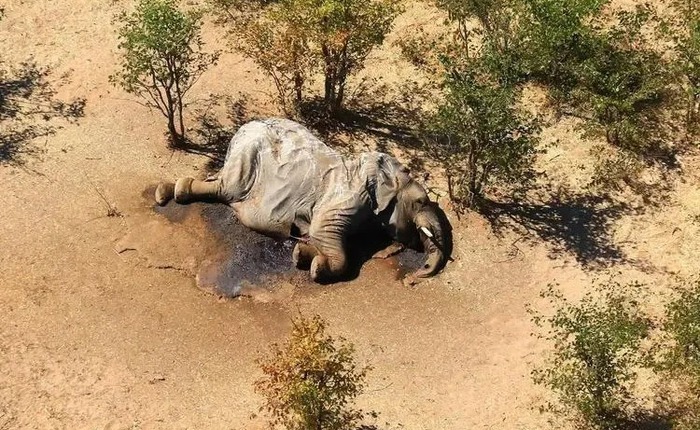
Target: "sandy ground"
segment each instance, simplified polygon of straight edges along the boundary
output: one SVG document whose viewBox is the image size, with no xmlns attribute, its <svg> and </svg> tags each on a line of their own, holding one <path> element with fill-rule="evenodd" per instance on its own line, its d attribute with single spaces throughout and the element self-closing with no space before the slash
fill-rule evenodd
<svg viewBox="0 0 700 430">
<path fill-rule="evenodd" d="M 559 282 L 567 292 L 580 293 L 592 278 L 607 272 L 585 270 L 577 256 L 547 236 L 509 232 L 496 236 L 485 219 L 473 213 L 459 220 L 450 213 L 455 230 L 454 260 L 441 275 L 412 289 L 404 286 L 396 277 L 397 262 L 370 260 L 356 280 L 327 286 L 311 285 L 304 273 L 285 272 L 246 297 L 226 301 L 195 287 L 194 274 L 233 243 L 252 240 L 246 233 L 222 242 L 204 205 L 193 205 L 183 213 L 155 211 L 147 189 L 163 178 L 202 174 L 207 158 L 168 150 L 162 135 L 163 119 L 130 100 L 128 95 L 108 84 L 108 76 L 115 71 L 117 39 L 110 18 L 128 2 L 79 0 L 70 2 L 9 0 L 0 29 L 3 62 L 14 63 L 33 57 L 38 63 L 54 67 L 54 75 L 70 74 L 57 98 L 86 97 L 85 117 L 50 136 L 30 143 L 42 151 L 23 166 L 0 165 L 0 407 L 0 428 L 82 428 L 99 429 L 206 428 L 263 429 L 265 420 L 256 414 L 260 401 L 251 388 L 259 373 L 254 358 L 288 333 L 290 317 L 298 312 L 319 314 L 328 321 L 332 332 L 346 337 L 356 344 L 361 361 L 373 365 L 368 390 L 360 399 L 360 406 L 380 412 L 379 429 L 535 429 L 545 427 L 547 418 L 536 412 L 544 394 L 530 382 L 529 373 L 544 346 L 529 335 L 533 328 L 523 306 L 529 302 L 539 305 L 538 292 L 550 282 Z M 637 279 L 664 288 L 674 276 L 689 276 L 697 269 L 700 191 L 697 158 L 682 159 L 687 174 L 664 207 L 638 215 L 623 215 L 603 223 L 608 244 L 628 258 L 608 270 L 621 271 L 623 279 Z M 227 52 L 196 86 L 194 98 L 204 98 L 210 93 L 247 94 L 254 100 L 266 100 L 270 85 L 248 60 Z M 571 124 L 562 123 L 543 132 L 546 141 L 560 140 L 542 166 L 554 181 L 576 181 L 572 169 L 585 151 Z M 393 77 L 406 74 L 391 47 L 372 55 L 371 65 Z M 415 7 L 398 22 L 397 34 L 425 16 Z M 208 25 L 205 39 L 215 42 L 223 39 L 220 29 Z M 110 218 L 100 193 L 123 214 Z M 261 103 L 256 109 L 262 114 L 275 111 Z M 563 215 L 561 223 L 576 221 Z"/>
</svg>

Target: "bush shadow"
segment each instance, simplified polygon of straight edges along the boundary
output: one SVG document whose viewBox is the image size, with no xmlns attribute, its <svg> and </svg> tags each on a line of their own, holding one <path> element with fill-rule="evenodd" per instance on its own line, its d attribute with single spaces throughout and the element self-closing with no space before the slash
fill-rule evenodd
<svg viewBox="0 0 700 430">
<path fill-rule="evenodd" d="M 23 165 L 26 161 L 27 156 L 39 156 L 40 150 L 29 143 L 34 139 L 54 134 L 59 127 L 50 122 L 55 119 L 61 119 L 73 122 L 84 116 L 85 98 L 80 98 L 67 102 L 56 99 L 56 91 L 48 79 L 52 72 L 50 67 L 38 66 L 35 62 L 28 61 L 14 67 L 0 70 L 0 165 Z M 67 74 L 59 78 L 59 82 L 67 80 Z"/>
<path fill-rule="evenodd" d="M 254 118 L 248 110 L 249 99 L 245 94 L 236 99 L 230 96 L 212 95 L 206 101 L 206 107 L 194 111 L 196 125 L 190 130 L 194 135 L 195 139 L 187 139 L 182 147 L 178 148 L 186 152 L 206 156 L 209 160 L 206 165 L 207 172 L 215 172 L 220 170 L 223 166 L 230 141 L 240 127 Z M 229 124 L 225 125 L 218 119 L 217 112 L 222 106 L 225 110 L 225 116 Z"/>
<path fill-rule="evenodd" d="M 621 424 L 621 428 L 632 430 L 671 430 L 674 428 L 672 420 L 670 417 L 653 414 L 643 414 L 630 420 Z"/>
<path fill-rule="evenodd" d="M 478 210 L 489 222 L 495 234 L 502 237 L 506 231 L 515 231 L 522 234 L 526 241 L 543 240 L 550 245 L 550 253 L 553 258 L 566 254 L 572 255 L 584 268 L 601 268 L 620 263 L 633 263 L 614 242 L 611 229 L 615 220 L 632 211 L 628 204 L 615 201 L 606 195 L 574 194 L 563 190 L 559 190 L 541 201 L 515 200 L 505 202 L 483 199 L 478 202 Z"/>
<path fill-rule="evenodd" d="M 305 101 L 298 108 L 298 114 L 299 120 L 317 132 L 325 142 L 339 150 L 348 152 L 354 149 L 353 141 L 360 141 L 370 139 L 376 140 L 377 151 L 387 152 L 390 144 L 406 148 L 420 148 L 420 142 L 414 129 L 419 114 L 417 108 L 410 103 L 405 102 L 404 97 L 387 97 L 389 90 L 388 86 L 378 86 L 368 87 L 361 85 L 357 92 L 350 97 L 343 109 L 332 115 L 327 112 L 322 98 L 316 98 Z"/>
</svg>

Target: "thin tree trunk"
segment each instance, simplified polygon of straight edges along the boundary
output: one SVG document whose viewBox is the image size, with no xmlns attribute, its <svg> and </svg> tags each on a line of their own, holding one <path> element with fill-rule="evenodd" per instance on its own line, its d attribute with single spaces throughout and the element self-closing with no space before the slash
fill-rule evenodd
<svg viewBox="0 0 700 430">
<path fill-rule="evenodd" d="M 332 106 L 334 102 L 335 98 L 334 90 L 335 90 L 335 82 L 334 74 L 331 68 L 327 67 L 326 71 L 325 82 L 325 90 L 324 99 L 327 106 L 328 107 Z"/>
<path fill-rule="evenodd" d="M 298 107 L 301 103 L 303 94 L 302 93 L 304 80 L 302 76 L 299 72 L 295 72 L 294 81 L 295 94 L 296 98 L 296 103 Z"/>
<path fill-rule="evenodd" d="M 176 92 L 176 96 L 177 110 L 179 123 L 180 135 L 181 143 L 184 143 L 185 135 L 185 131 L 183 115 L 183 94 L 181 90 L 179 79 L 179 75 L 174 73 L 174 80 Z"/>
<path fill-rule="evenodd" d="M 476 151 L 475 144 L 471 143 L 470 145 L 468 161 L 468 194 L 468 206 L 473 208 L 474 199 L 475 195 L 479 192 L 477 182 L 477 174 L 478 176 L 476 161 Z"/>
<path fill-rule="evenodd" d="M 175 121 L 175 115 L 173 111 L 169 109 L 168 114 L 168 130 L 170 135 L 171 141 L 171 145 L 175 146 L 175 147 L 179 146 L 179 136 L 176 128 Z"/>
<path fill-rule="evenodd" d="M 175 109 L 176 108 L 174 103 L 173 96 L 171 93 L 171 89 L 167 88 L 165 92 L 167 104 L 166 108 L 168 119 L 168 129 L 172 140 L 171 144 L 176 147 L 180 146 L 181 142 L 181 136 L 178 132 L 175 122 L 175 118 L 176 114 Z"/>
</svg>

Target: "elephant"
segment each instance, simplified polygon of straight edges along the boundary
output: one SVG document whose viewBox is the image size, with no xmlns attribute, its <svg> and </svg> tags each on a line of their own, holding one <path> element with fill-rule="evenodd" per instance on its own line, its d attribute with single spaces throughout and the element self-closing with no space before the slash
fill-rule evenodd
<svg viewBox="0 0 700 430">
<path fill-rule="evenodd" d="M 411 276 L 424 278 L 436 275 L 444 266 L 451 250 L 450 227 L 438 205 L 430 200 L 424 188 L 410 176 L 409 169 L 392 156 L 379 152 L 365 152 L 353 157 L 345 156 L 327 146 L 302 124 L 286 119 L 271 118 L 249 122 L 240 127 L 229 143 L 223 167 L 217 175 L 201 180 L 185 177 L 173 182 L 162 182 L 156 187 L 155 198 L 158 205 L 165 205 L 172 199 L 181 204 L 199 201 L 224 203 L 231 207 L 241 224 L 261 234 L 280 240 L 297 239 L 291 257 L 297 268 L 309 270 L 311 279 L 318 283 L 331 282 L 342 277 L 348 269 L 347 247 L 349 238 L 355 234 L 377 228 L 387 233 L 395 242 L 378 255 L 385 257 L 409 248 L 427 253 L 426 262 Z"/>
</svg>

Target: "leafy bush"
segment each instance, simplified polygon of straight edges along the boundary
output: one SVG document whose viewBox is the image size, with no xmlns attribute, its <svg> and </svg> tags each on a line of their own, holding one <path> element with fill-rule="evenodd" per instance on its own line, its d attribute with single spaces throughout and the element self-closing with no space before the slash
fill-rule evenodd
<svg viewBox="0 0 700 430">
<path fill-rule="evenodd" d="M 423 36 L 418 40 L 401 42 L 402 51 L 416 65 L 425 69 L 433 64 L 423 59 L 431 54 L 442 58 L 448 75 L 453 74 L 453 70 L 474 65 L 494 83 L 518 93 L 517 89 L 528 83 L 536 83 L 546 90 L 551 104 L 558 113 L 578 117 L 585 137 L 604 137 L 618 155 L 614 161 L 616 174 L 622 181 L 611 181 L 599 175 L 592 180 L 596 185 L 613 184 L 616 188 L 622 183 L 628 184 L 634 192 L 646 192 L 647 187 L 638 179 L 643 169 L 656 162 L 664 167 L 675 166 L 673 152 L 666 143 L 670 103 L 673 99 L 671 88 L 672 77 L 669 64 L 661 54 L 650 48 L 653 37 L 658 35 L 653 24 L 658 18 L 651 7 L 642 5 L 631 11 L 609 10 L 610 0 L 437 0 L 437 5 L 447 11 L 453 26 L 453 39 L 440 37 L 430 42 Z M 595 171 L 602 172 L 612 164 L 604 158 Z"/>
<path fill-rule="evenodd" d="M 474 207 L 494 185 L 526 185 L 534 176 L 532 168 L 538 149 L 539 124 L 518 106 L 519 85 L 523 74 L 519 60 L 517 11 L 520 3 L 516 0 L 438 0 L 437 4 L 448 11 L 450 20 L 456 24 L 453 38 L 441 36 L 431 39 L 424 33 L 417 37 L 410 37 L 398 44 L 404 54 L 415 65 L 432 75 L 439 82 L 436 112 L 428 113 L 424 126 L 424 148 L 446 171 L 449 196 L 459 209 Z M 438 62 L 427 60 L 430 56 L 439 58 Z M 480 24 L 473 27 L 473 18 Z"/>
<path fill-rule="evenodd" d="M 326 325 L 318 315 L 310 319 L 299 317 L 294 320 L 290 338 L 283 346 L 275 345 L 270 356 L 258 361 L 265 376 L 255 383 L 256 391 L 265 398 L 265 404 L 261 409 L 271 415 L 271 426 L 276 427 L 281 426 L 289 430 L 354 430 L 364 415 L 362 411 L 349 408 L 349 403 L 363 391 L 368 367 L 357 367 L 354 356 L 354 347 L 342 338 L 334 338 L 326 334 Z"/>
<path fill-rule="evenodd" d="M 665 32 L 675 44 L 675 52 L 678 58 L 678 67 L 683 80 L 682 85 L 687 94 L 686 115 L 686 128 L 689 134 L 700 132 L 700 4 L 694 1 L 682 0 L 674 0 L 670 2 L 674 14 L 662 24 Z"/>
<path fill-rule="evenodd" d="M 662 145 L 663 113 L 670 100 L 669 86 L 670 78 L 669 67 L 660 53 L 650 49 L 653 24 L 658 18 L 652 9 L 645 5 L 640 5 L 633 11 L 605 11 L 611 0 L 523 0 L 518 12 L 520 47 L 522 53 L 519 68 L 530 79 L 545 85 L 554 104 L 561 113 L 575 116 L 584 120 L 584 129 L 589 135 L 605 137 L 608 143 L 636 154 L 657 156 L 664 152 L 657 146 Z"/>
<path fill-rule="evenodd" d="M 307 81 L 320 71 L 324 78 L 324 105 L 329 113 L 334 114 L 340 111 L 345 99 L 347 79 L 364 67 L 364 62 L 373 48 L 381 44 L 401 9 L 397 0 L 282 0 L 261 6 L 257 13 L 245 13 L 238 2 L 229 0 L 213 0 L 215 9 L 224 14 L 234 25 L 234 34 L 240 35 L 240 50 L 255 61 L 268 74 L 272 77 L 282 101 L 291 100 L 297 106 L 302 100 Z"/>
<path fill-rule="evenodd" d="M 647 48 L 641 34 L 642 28 L 653 15 L 649 9 L 641 8 L 634 12 L 618 12 L 615 17 L 620 23 L 612 29 L 604 29 L 602 24 L 588 40 L 588 55 L 579 63 L 573 63 L 574 87 L 558 93 L 558 102 L 571 113 L 585 119 L 585 130 L 591 134 L 604 136 L 607 142 L 619 148 L 639 155 L 655 157 L 663 156 L 663 112 L 668 107 L 670 74 L 667 66 L 659 53 Z"/>
<path fill-rule="evenodd" d="M 448 48 L 451 59 L 472 59 L 479 58 L 482 65 L 499 84 L 510 87 L 521 82 L 526 74 L 521 56 L 525 49 L 522 38 L 521 20 L 523 4 L 522 0 L 437 0 L 437 5 L 447 11 L 451 20 L 456 23 L 455 39 L 457 43 Z M 472 24 L 471 20 L 476 20 L 478 27 Z"/>
<path fill-rule="evenodd" d="M 236 33 L 240 38 L 240 43 L 237 47 L 242 53 L 255 61 L 272 79 L 278 92 L 279 100 L 285 112 L 290 113 L 297 108 L 303 99 L 303 95 L 306 84 L 315 66 L 315 61 L 309 43 L 309 35 L 305 28 L 306 24 L 304 12 L 300 7 L 299 2 L 284 1 L 266 8 L 262 8 L 253 19 L 251 14 L 245 18 L 234 21 L 237 29 Z"/>
<path fill-rule="evenodd" d="M 658 349 L 661 351 L 661 357 L 657 366 L 669 380 L 675 381 L 681 390 L 675 402 L 674 412 L 676 416 L 674 428 L 690 430 L 700 428 L 700 282 L 695 282 L 680 288 L 676 297 L 666 308 L 665 318 L 662 327 L 663 337 Z"/>
<path fill-rule="evenodd" d="M 197 11 L 182 11 L 178 9 L 176 0 L 140 0 L 134 13 L 128 14 L 124 11 L 117 19 L 121 26 L 119 33 L 120 41 L 119 47 L 123 52 L 121 70 L 110 78 L 113 83 L 120 86 L 129 93 L 136 95 L 144 100 L 146 106 L 157 108 L 167 119 L 171 143 L 176 146 L 184 143 L 185 129 L 183 117 L 184 97 L 204 71 L 219 58 L 217 53 L 207 54 L 202 51 L 203 44 L 200 33 L 201 27 L 201 13 Z"/>
<path fill-rule="evenodd" d="M 446 77 L 444 98 L 433 116 L 428 122 L 426 137 L 426 150 L 441 163 L 447 174 L 450 198 L 461 207 L 473 207 L 484 193 L 485 188 L 497 182 L 501 184 L 520 183 L 532 177 L 532 167 L 536 153 L 538 127 L 534 121 L 528 118 L 515 107 L 515 94 L 512 89 L 487 82 L 472 71 L 454 71 Z"/>
<path fill-rule="evenodd" d="M 651 323 L 641 310 L 632 293 L 641 287 L 637 284 L 621 285 L 612 281 L 597 285 L 577 303 L 570 303 L 552 284 L 542 294 L 555 308 L 553 316 L 545 316 L 529 309 L 534 323 L 547 333 L 536 335 L 553 343 L 553 350 L 545 365 L 532 372 L 534 382 L 552 390 L 556 398 L 556 403 L 549 403 L 544 409 L 571 421 L 579 428 L 617 429 L 631 416 L 634 402 L 629 388 L 636 378 L 635 366 L 641 363 L 640 344 L 648 335 Z"/>
</svg>

